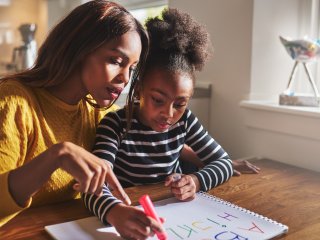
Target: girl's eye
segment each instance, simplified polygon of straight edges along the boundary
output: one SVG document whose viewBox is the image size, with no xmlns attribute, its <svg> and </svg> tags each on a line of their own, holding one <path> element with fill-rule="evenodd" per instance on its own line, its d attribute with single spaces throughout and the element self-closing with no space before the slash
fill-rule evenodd
<svg viewBox="0 0 320 240">
<path fill-rule="evenodd" d="M 174 106 L 176 109 L 180 109 L 186 107 L 187 104 L 183 103 L 185 104 L 174 104 Z"/>
<path fill-rule="evenodd" d="M 157 104 L 160 104 L 164 102 L 160 99 L 153 97 L 152 96 L 152 100 Z"/>
</svg>

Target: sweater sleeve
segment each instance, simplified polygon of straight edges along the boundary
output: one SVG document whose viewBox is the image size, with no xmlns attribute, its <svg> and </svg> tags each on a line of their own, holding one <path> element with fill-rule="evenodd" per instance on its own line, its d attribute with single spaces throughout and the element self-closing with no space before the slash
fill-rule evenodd
<svg viewBox="0 0 320 240">
<path fill-rule="evenodd" d="M 203 191 L 207 191 L 225 182 L 232 177 L 233 172 L 232 163 L 230 158 L 223 148 L 212 138 L 204 128 L 190 110 L 187 110 L 186 118 L 186 144 L 190 146 L 204 164 L 205 165 L 202 169 L 197 172 L 193 173 L 199 179 L 201 187 L 200 190 Z"/>
<path fill-rule="evenodd" d="M 121 141 L 122 131 L 121 124 L 121 120 L 116 112 L 110 112 L 102 119 L 97 129 L 97 131 L 93 153 L 100 158 L 107 161 L 113 168 L 113 165 L 118 148 Z M 108 186 L 104 186 L 102 196 L 98 197 L 92 194 L 82 194 L 82 198 L 86 207 L 88 208 L 88 210 L 98 217 L 104 224 L 108 224 L 106 220 L 106 216 L 108 212 L 112 207 L 121 202 L 120 200 L 113 196 Z"/>
<path fill-rule="evenodd" d="M 10 192 L 8 179 L 10 171 L 20 166 L 24 163 L 26 157 L 29 138 L 30 138 L 32 129 L 31 110 L 28 102 L 28 98 L 22 90 L 17 88 L 13 89 L 3 84 L 0 89 L 0 120 L 1 124 L 0 131 L 0 186 L 1 190 L 0 205 L 0 226 L 8 221 L 24 209 L 29 207 L 31 204 L 31 199 L 27 202 L 26 206 L 22 207 L 18 206 L 12 197 Z"/>
</svg>

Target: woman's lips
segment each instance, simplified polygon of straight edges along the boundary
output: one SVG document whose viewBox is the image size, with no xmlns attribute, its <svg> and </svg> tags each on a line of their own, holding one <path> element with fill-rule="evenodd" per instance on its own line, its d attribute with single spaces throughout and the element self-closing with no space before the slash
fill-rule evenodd
<svg viewBox="0 0 320 240">
<path fill-rule="evenodd" d="M 123 89 L 121 88 L 110 88 L 108 87 L 107 89 L 112 99 L 114 99 L 118 98 L 118 97 L 121 93 Z"/>
</svg>

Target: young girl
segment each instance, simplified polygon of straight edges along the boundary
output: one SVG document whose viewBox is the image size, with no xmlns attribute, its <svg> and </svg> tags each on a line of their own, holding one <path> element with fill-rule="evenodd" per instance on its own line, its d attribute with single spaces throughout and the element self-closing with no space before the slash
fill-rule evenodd
<svg viewBox="0 0 320 240">
<path fill-rule="evenodd" d="M 115 173 L 123 186 L 127 187 L 136 185 L 157 183 L 165 181 L 165 186 L 171 186 L 172 193 L 179 199 L 183 201 L 191 200 L 199 190 L 206 191 L 228 180 L 233 174 L 232 164 L 228 155 L 218 143 L 212 138 L 187 107 L 193 93 L 195 77 L 195 71 L 201 70 L 208 56 L 209 43 L 209 36 L 205 29 L 195 21 L 187 14 L 174 9 L 164 10 L 161 19 L 156 17 L 147 21 L 146 25 L 151 42 L 146 67 L 134 91 L 137 101 L 128 103 L 127 107 L 116 112 L 108 113 L 99 124 L 93 154 L 109 162 L 113 167 Z M 105 189 L 104 196 L 99 198 L 91 197 L 91 201 L 94 202 L 96 212 L 107 212 L 107 220 L 118 229 L 122 229 L 124 225 L 130 228 L 130 218 L 135 217 L 126 213 L 127 207 L 120 203 L 110 208 L 113 202 L 111 193 Z M 202 169 L 189 175 L 182 174 L 179 159 L 184 144 L 189 145 L 201 160 Z"/>
</svg>

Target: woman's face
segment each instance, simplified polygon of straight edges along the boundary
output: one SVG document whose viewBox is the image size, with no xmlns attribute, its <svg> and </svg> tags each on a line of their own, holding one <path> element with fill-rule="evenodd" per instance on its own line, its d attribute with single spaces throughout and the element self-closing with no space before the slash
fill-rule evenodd
<svg viewBox="0 0 320 240">
<path fill-rule="evenodd" d="M 87 56 L 83 64 L 81 76 L 82 78 L 83 84 L 86 90 L 101 107 L 108 106 L 112 100 L 116 99 L 121 93 L 124 88 L 128 83 L 132 75 L 132 74 L 138 63 L 142 48 L 140 36 L 137 32 L 130 31 L 117 38 L 114 39 L 108 42 Z"/>
<path fill-rule="evenodd" d="M 172 125 L 176 123 L 182 116 L 193 93 L 193 81 L 190 75 L 176 72 L 169 72 L 155 69 L 147 72 L 142 79 L 143 85 L 139 91 L 140 102 L 139 115 L 139 120 L 145 125 L 151 127 L 154 131 L 161 132 L 166 131 Z"/>
</svg>

